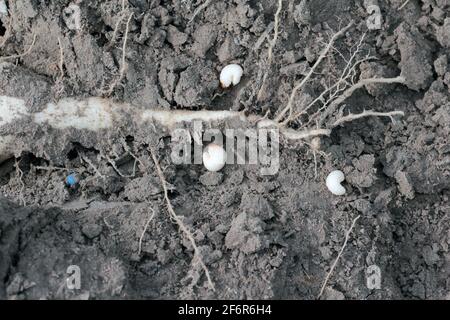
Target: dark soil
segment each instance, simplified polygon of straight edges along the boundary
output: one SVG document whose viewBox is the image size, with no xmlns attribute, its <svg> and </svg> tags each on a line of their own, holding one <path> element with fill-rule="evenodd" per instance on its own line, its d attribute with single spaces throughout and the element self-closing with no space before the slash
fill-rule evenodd
<svg viewBox="0 0 450 320">
<path fill-rule="evenodd" d="M 407 79 L 406 85 L 374 85 L 358 91 L 345 102 L 348 110 L 405 111 L 405 117 L 392 123 L 388 118 L 365 118 L 335 129 L 330 137 L 322 139 L 317 179 L 314 175 L 314 158 L 309 144 L 281 144 L 280 170 L 275 176 L 262 176 L 254 166 L 228 165 L 218 174 L 207 173 L 202 165 L 176 166 L 170 162 L 170 137 L 155 136 L 144 128 L 117 128 L 117 132 L 94 135 L 70 130 L 53 139 L 47 136 L 49 128 L 34 128 L 17 143 L 16 157 L 0 164 L 0 299 L 97 299 L 118 298 L 173 299 L 315 299 L 355 217 L 360 216 L 322 297 L 328 299 L 450 299 L 450 0 L 412 0 L 400 10 L 403 0 L 378 0 L 383 19 L 382 30 L 367 30 L 364 1 L 356 0 L 283 0 L 279 34 L 271 67 L 266 64 L 277 1 L 232 0 L 211 2 L 190 21 L 202 1 L 180 0 L 130 0 L 122 13 L 122 1 L 75 0 L 81 10 L 81 30 L 71 30 L 65 11 L 71 1 L 8 0 L 9 15 L 0 15 L 0 57 L 21 54 L 33 44 L 29 53 L 20 58 L 0 60 L 0 94 L 22 98 L 33 111 L 61 98 L 100 96 L 118 76 L 127 19 L 132 12 L 126 51 L 127 67 L 122 81 L 110 98 L 144 108 L 238 110 L 260 115 L 273 114 L 285 105 L 294 85 L 314 63 L 332 33 L 353 19 L 356 23 L 335 46 L 347 58 L 364 32 L 368 32 L 361 49 L 378 58 L 361 66 L 361 77 L 380 76 L 392 77 L 401 74 Z M 193 261 L 193 247 L 169 217 L 159 181 L 147 148 L 159 142 L 156 150 L 171 189 L 170 198 L 176 211 L 193 233 L 217 289 L 210 290 L 202 269 Z M 296 97 L 297 104 L 312 101 L 346 64 L 337 52 L 325 59 L 320 72 Z M 228 63 L 239 63 L 245 71 L 240 85 L 224 91 L 218 81 L 219 71 Z M 346 174 L 346 196 L 333 196 L 324 185 L 327 174 L 337 168 Z M 71 264 L 81 267 L 81 289 L 71 290 L 66 287 L 67 269 Z M 381 289 L 368 289 L 366 269 L 373 264 L 381 269 Z M 81 182 L 71 189 L 64 183 L 69 172 L 77 172 Z M 262 72 L 270 68 L 264 95 L 257 101 Z M 153 211 L 155 215 L 144 235 L 139 255 L 139 239 Z M 63 74 L 60 69 L 61 47 L 64 57 Z M 81 159 L 89 159 L 95 168 Z M 112 39 L 117 24 L 117 38 Z M 115 161 L 116 169 L 106 156 Z"/>
</svg>

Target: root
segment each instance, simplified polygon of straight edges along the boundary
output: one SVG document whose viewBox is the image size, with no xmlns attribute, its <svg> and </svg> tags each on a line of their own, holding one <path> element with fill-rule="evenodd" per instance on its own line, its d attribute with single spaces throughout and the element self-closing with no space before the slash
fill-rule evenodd
<svg viewBox="0 0 450 320">
<path fill-rule="evenodd" d="M 316 152 L 317 151 L 313 150 L 314 166 L 314 178 L 317 179 L 318 173 L 318 169 L 317 171 L 318 164 L 317 159 Z"/>
<path fill-rule="evenodd" d="M 314 129 L 301 131 L 297 131 L 292 129 L 284 129 L 280 132 L 282 132 L 283 136 L 289 140 L 303 140 L 320 136 L 328 136 L 331 134 L 331 130 L 327 129 Z"/>
<path fill-rule="evenodd" d="M 341 118 L 340 118 L 334 122 L 332 126 L 336 127 L 346 122 L 350 122 L 360 118 L 372 116 L 379 117 L 389 117 L 393 123 L 395 121 L 393 117 L 396 116 L 404 116 L 404 112 L 400 111 L 387 112 L 387 113 L 376 112 L 371 110 L 367 110 L 359 114 L 350 114 Z"/>
<path fill-rule="evenodd" d="M 406 0 L 398 9 L 399 11 L 403 9 L 410 1 L 411 0 Z"/>
<path fill-rule="evenodd" d="M 13 18 L 10 14 L 9 22 L 5 33 L 2 37 L 2 41 L 0 43 L 0 48 L 2 48 L 6 43 L 9 39 L 11 35 L 11 31 Z"/>
<path fill-rule="evenodd" d="M 64 77 L 64 53 L 60 38 L 58 36 L 58 41 L 60 52 L 60 59 L 59 63 L 60 75 L 59 80 L 60 78 L 61 82 Z"/>
<path fill-rule="evenodd" d="M 125 0 L 122 0 L 122 6 L 121 10 L 118 15 L 119 17 L 117 21 L 116 22 L 114 29 L 113 34 L 111 38 L 110 42 L 106 48 L 106 50 L 107 50 L 111 49 L 114 45 L 116 41 L 119 28 L 125 16 L 126 7 Z"/>
<path fill-rule="evenodd" d="M 279 18 L 282 8 L 282 0 L 279 0 L 278 3 L 278 7 L 274 17 L 274 35 L 272 40 L 269 46 L 268 51 L 268 57 L 269 65 L 272 60 L 273 54 L 273 50 L 276 44 L 279 33 Z"/>
<path fill-rule="evenodd" d="M 320 136 L 327 136 L 331 134 L 333 128 L 341 123 L 362 117 L 363 115 L 335 120 L 336 124 L 330 123 L 324 127 L 318 123 L 316 127 L 301 126 L 299 130 L 295 130 L 286 126 L 286 124 L 269 119 L 265 116 L 253 115 L 246 115 L 242 112 L 221 110 L 160 110 L 156 109 L 148 110 L 137 108 L 130 105 L 117 103 L 112 100 L 95 97 L 79 100 L 67 98 L 43 107 L 42 111 L 35 113 L 29 113 L 24 106 L 25 100 L 0 95 L 0 112 L 4 117 L 0 119 L 0 127 L 21 120 L 33 125 L 40 125 L 45 123 L 56 129 L 63 129 L 72 128 L 94 132 L 102 130 L 112 130 L 130 122 L 137 126 L 151 125 L 158 124 L 165 130 L 169 131 L 175 129 L 178 124 L 192 122 L 196 120 L 212 124 L 228 121 L 241 122 L 244 127 L 250 125 L 259 128 L 268 128 L 279 129 L 279 134 L 290 140 L 302 140 Z M 325 113 L 329 112 L 330 107 L 337 108 L 339 103 L 343 102 L 353 91 L 368 83 L 382 83 L 403 82 L 403 77 L 389 79 L 366 79 L 353 86 L 331 103 Z M 0 160 L 13 156 L 9 141 L 16 136 L 0 136 Z M 142 165 L 141 161 L 131 152 L 127 146 L 123 143 L 125 149 L 132 155 L 134 159 Z M 398 110 L 389 115 L 403 115 Z M 316 115 L 323 115 L 320 108 Z M 363 116 L 379 115 L 367 113 Z"/>
<path fill-rule="evenodd" d="M 19 59 L 29 54 L 32 50 L 34 46 L 37 36 L 38 35 L 34 34 L 33 39 L 31 44 L 27 50 L 21 54 L 13 55 L 4 57 L 0 57 L 0 62 L 1 62 L 8 59 Z"/>
<path fill-rule="evenodd" d="M 189 24 L 192 23 L 197 16 L 200 12 L 207 8 L 207 7 L 211 2 L 213 0 L 207 0 L 195 10 L 193 15 L 189 21 L 188 22 Z"/>
<path fill-rule="evenodd" d="M 326 118 L 334 113 L 339 105 L 341 104 L 348 98 L 357 90 L 367 85 L 374 84 L 384 84 L 401 83 L 405 83 L 405 78 L 400 76 L 393 78 L 373 78 L 363 79 L 346 90 L 337 98 L 331 102 L 329 106 L 326 109 L 322 115 L 321 113 L 321 118 L 319 121 L 319 125 L 322 125 Z"/>
<path fill-rule="evenodd" d="M 19 197 L 24 207 L 25 205 L 26 207 L 26 201 L 24 197 L 25 184 L 23 181 L 24 172 L 20 169 L 20 165 L 16 157 L 15 161 L 15 165 L 14 165 L 16 169 L 16 177 L 19 182 L 21 186 Z"/>
<path fill-rule="evenodd" d="M 258 51 L 261 46 L 266 39 L 267 38 L 274 27 L 274 23 L 272 21 L 267 27 L 266 29 L 258 39 L 252 49 L 253 53 L 254 52 Z"/>
<path fill-rule="evenodd" d="M 335 99 L 350 85 L 355 83 L 355 78 L 357 74 L 357 67 L 363 62 L 373 59 L 371 56 L 367 56 L 357 61 L 356 58 L 361 49 L 361 47 L 365 38 L 365 34 L 363 34 L 356 48 L 348 61 L 340 51 L 333 47 L 333 50 L 337 52 L 346 62 L 346 66 L 342 72 L 340 77 L 335 83 L 324 90 L 320 95 L 304 108 L 295 114 L 291 114 L 287 119 L 283 121 L 283 124 L 287 124 L 297 119 L 303 115 L 306 115 L 311 108 L 320 101 L 323 105 L 316 113 L 310 116 L 307 125 L 314 121 L 319 114 L 328 107 L 329 104 Z M 328 99 L 325 99 L 326 95 Z"/>
<path fill-rule="evenodd" d="M 78 169 L 70 169 L 62 167 L 48 166 L 35 166 L 33 167 L 37 170 L 50 171 L 59 171 L 72 172 L 76 172 L 80 170 Z"/>
<path fill-rule="evenodd" d="M 81 156 L 81 159 L 87 163 L 89 164 L 89 166 L 93 168 L 96 173 L 96 175 L 97 175 L 102 178 L 105 179 L 105 177 L 93 163 L 90 159 L 84 156 Z"/>
<path fill-rule="evenodd" d="M 64 75 L 65 77 L 64 68 L 64 52 L 63 47 L 61 41 L 62 40 L 58 37 L 59 52 L 60 54 L 59 62 L 58 67 L 60 71 L 60 74 L 55 81 L 53 89 L 55 90 L 55 96 L 59 98 L 61 94 L 64 90 Z"/>
<path fill-rule="evenodd" d="M 107 155 L 102 154 L 101 156 L 104 157 L 113 168 L 118 175 L 123 178 L 134 178 L 136 175 L 136 166 L 138 162 L 143 166 L 141 167 L 145 167 L 144 165 L 133 152 L 131 152 L 130 148 L 126 143 L 125 139 L 121 139 L 121 144 L 125 151 L 125 155 L 129 155 L 134 159 L 133 170 L 131 175 L 129 175 L 123 174 L 116 164 L 116 162 Z"/>
<path fill-rule="evenodd" d="M 111 38 L 109 45 L 105 48 L 108 49 L 109 49 L 113 47 L 116 41 L 118 31 L 119 27 L 122 22 L 124 18 L 123 12 L 122 15 L 121 13 L 117 22 L 116 22 L 112 37 Z"/>
<path fill-rule="evenodd" d="M 329 271 L 325 278 L 320 291 L 317 297 L 318 300 L 322 295 L 325 288 L 340 258 L 347 244 L 350 235 L 357 221 L 360 217 L 360 215 L 358 215 L 352 222 L 351 226 L 350 227 L 346 233 L 344 242 L 335 260 L 331 266 Z"/>
<path fill-rule="evenodd" d="M 386 113 L 378 113 L 371 111 L 358 115 L 349 115 L 335 121 L 335 123 L 328 123 L 332 115 L 336 112 L 337 108 L 357 90 L 371 84 L 381 84 L 404 83 L 406 78 L 400 76 L 393 78 L 372 78 L 356 80 L 358 73 L 358 66 L 363 62 L 370 60 L 375 58 L 368 55 L 358 60 L 357 57 L 360 52 L 365 38 L 365 34 L 361 37 L 349 59 L 347 59 L 339 50 L 334 47 L 334 42 L 353 24 L 351 23 L 334 35 L 325 47 L 318 59 L 308 74 L 293 90 L 287 105 L 275 119 L 274 122 L 278 122 L 281 128 L 286 126 L 291 122 L 298 120 L 303 116 L 307 116 L 308 120 L 305 124 L 299 123 L 303 126 L 307 128 L 315 122 L 318 128 L 333 128 L 343 123 L 367 116 L 389 116 L 400 115 L 404 115 L 403 112 L 397 111 Z M 296 94 L 314 73 L 320 63 L 327 55 L 330 50 L 332 50 L 338 53 L 346 63 L 346 65 L 341 74 L 336 80 L 335 84 L 330 85 L 315 99 L 305 107 L 295 113 L 293 111 L 293 102 Z M 318 102 L 322 104 L 312 115 L 308 113 Z M 330 135 L 325 133 L 324 135 Z"/>
<path fill-rule="evenodd" d="M 122 81 L 124 77 L 125 73 L 127 69 L 126 56 L 126 49 L 128 37 L 130 23 L 133 16 L 133 13 L 131 13 L 127 21 L 124 37 L 122 49 L 122 55 L 118 77 L 111 83 L 109 89 L 103 92 L 102 93 L 107 96 L 111 96 L 115 89 Z"/>
<path fill-rule="evenodd" d="M 197 257 L 198 262 L 205 273 L 210 287 L 214 292 L 215 290 L 214 283 L 213 283 L 208 269 L 202 259 L 202 255 L 196 243 L 192 234 L 188 228 L 183 222 L 180 217 L 176 214 L 169 198 L 167 182 L 165 178 L 159 163 L 152 149 L 149 148 L 152 159 L 155 165 L 156 171 L 161 183 L 163 189 L 164 195 L 165 200 L 170 217 L 175 221 L 178 226 L 188 239 L 190 242 L 194 250 L 194 255 L 193 262 Z"/>
<path fill-rule="evenodd" d="M 312 139 L 310 144 L 309 144 L 313 153 L 314 163 L 314 178 L 317 179 L 318 173 L 318 169 L 317 171 L 318 166 L 317 155 L 320 151 L 320 149 L 321 141 L 319 137 L 316 137 Z"/>
<path fill-rule="evenodd" d="M 311 151 L 313 155 L 314 167 L 314 179 L 317 180 L 318 176 L 318 156 L 322 156 L 324 158 L 328 158 L 329 155 L 324 152 L 320 150 L 321 146 L 321 140 L 320 136 L 315 136 L 317 137 L 312 138 L 310 142 L 305 142 L 305 144 L 309 146 Z"/>
<path fill-rule="evenodd" d="M 315 72 L 317 68 L 325 57 L 326 57 L 328 53 L 333 47 L 335 41 L 339 38 L 345 34 L 345 33 L 354 23 L 352 20 L 348 25 L 333 35 L 328 44 L 323 50 L 315 63 L 309 72 L 302 81 L 295 86 L 292 91 L 287 105 L 278 115 L 275 119 L 275 121 L 280 122 L 282 121 L 287 113 L 291 113 L 294 100 L 298 91 L 304 86 Z"/>
<path fill-rule="evenodd" d="M 278 0 L 278 8 L 275 14 L 274 19 L 274 35 L 272 40 L 270 43 L 268 48 L 267 61 L 265 68 L 266 68 L 265 74 L 264 74 L 261 86 L 257 96 L 257 101 L 261 100 L 262 95 L 265 90 L 265 85 L 269 72 L 270 67 L 271 67 L 273 56 L 273 50 L 276 44 L 278 38 L 279 32 L 279 18 L 282 8 L 282 0 Z"/>
<path fill-rule="evenodd" d="M 147 230 L 150 223 L 153 219 L 155 215 L 155 212 L 153 208 L 149 208 L 151 212 L 151 214 L 144 227 L 144 229 L 139 239 L 138 248 L 138 258 L 141 254 L 142 250 L 142 244 L 144 236 Z"/>
<path fill-rule="evenodd" d="M 116 162 L 108 156 L 105 155 L 104 157 L 105 157 L 109 164 L 111 164 L 111 165 L 118 175 L 123 178 L 131 178 L 135 177 L 135 166 L 134 164 L 133 173 L 132 175 L 127 175 L 123 174 L 119 168 L 117 166 Z M 135 159 L 135 163 L 136 165 L 136 161 Z"/>
</svg>

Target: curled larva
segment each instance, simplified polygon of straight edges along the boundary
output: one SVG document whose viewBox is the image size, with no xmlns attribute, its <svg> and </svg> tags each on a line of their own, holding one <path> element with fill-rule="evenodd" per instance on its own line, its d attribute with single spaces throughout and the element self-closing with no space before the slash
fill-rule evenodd
<svg viewBox="0 0 450 320">
<path fill-rule="evenodd" d="M 334 170 L 327 176 L 326 181 L 326 185 L 330 192 L 338 196 L 343 195 L 346 193 L 346 189 L 340 184 L 345 180 L 344 174 L 342 171 L 338 170 Z"/>
<path fill-rule="evenodd" d="M 237 85 L 240 81 L 241 78 L 243 74 L 243 70 L 241 66 L 237 64 L 229 64 L 223 68 L 220 74 L 220 82 L 223 88 L 227 88 L 231 85 Z"/>
<path fill-rule="evenodd" d="M 219 171 L 225 166 L 226 160 L 226 153 L 223 147 L 213 143 L 210 143 L 205 149 L 203 153 L 203 163 L 205 167 L 208 171 L 215 172 Z"/>
</svg>

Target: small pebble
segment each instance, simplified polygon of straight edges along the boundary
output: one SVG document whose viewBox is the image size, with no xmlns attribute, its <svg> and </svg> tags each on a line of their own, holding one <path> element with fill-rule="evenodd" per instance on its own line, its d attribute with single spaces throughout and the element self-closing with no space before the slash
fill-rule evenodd
<svg viewBox="0 0 450 320">
<path fill-rule="evenodd" d="M 223 180 L 223 174 L 219 172 L 206 172 L 206 173 L 201 176 L 200 176 L 199 180 L 203 185 L 208 186 L 215 186 L 220 184 Z"/>
</svg>

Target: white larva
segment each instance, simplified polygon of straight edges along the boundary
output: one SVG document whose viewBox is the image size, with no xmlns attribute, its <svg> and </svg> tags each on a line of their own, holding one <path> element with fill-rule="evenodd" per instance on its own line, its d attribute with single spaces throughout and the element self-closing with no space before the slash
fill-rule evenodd
<svg viewBox="0 0 450 320">
<path fill-rule="evenodd" d="M 346 189 L 340 184 L 345 180 L 344 174 L 342 171 L 338 170 L 334 170 L 327 176 L 326 181 L 326 185 L 330 192 L 338 196 L 343 195 L 346 193 Z"/>
<path fill-rule="evenodd" d="M 226 160 L 226 153 L 223 147 L 213 143 L 210 143 L 205 149 L 203 153 L 203 163 L 205 167 L 208 171 L 215 172 L 219 171 L 225 166 Z"/>
<path fill-rule="evenodd" d="M 229 64 L 223 68 L 220 74 L 220 82 L 223 88 L 227 88 L 231 85 L 237 85 L 240 81 L 241 78 L 243 74 L 243 70 L 241 66 L 237 64 Z"/>
</svg>

